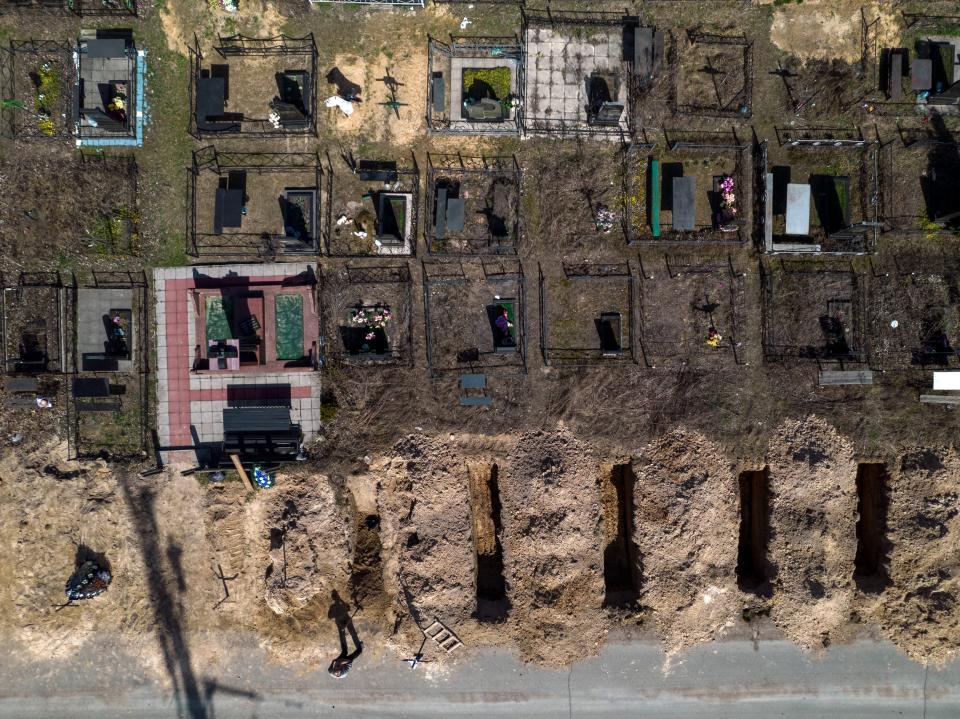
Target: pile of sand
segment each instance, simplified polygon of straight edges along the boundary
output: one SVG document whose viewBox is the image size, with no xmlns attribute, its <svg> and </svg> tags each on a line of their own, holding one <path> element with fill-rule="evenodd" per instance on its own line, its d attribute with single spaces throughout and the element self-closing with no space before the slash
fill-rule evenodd
<svg viewBox="0 0 960 719">
<path fill-rule="evenodd" d="M 602 605 L 604 595 L 602 553 L 603 538 L 599 478 L 599 463 L 590 449 L 562 427 L 554 431 L 536 431 L 522 435 L 508 456 L 505 472 L 500 473 L 500 495 L 502 500 L 503 550 L 509 600 L 513 607 L 513 630 L 523 660 L 562 666 L 597 651 L 606 633 Z"/>
<path fill-rule="evenodd" d="M 960 518 L 957 478 L 960 474 L 960 457 L 955 450 L 929 450 L 923 449 L 908 454 L 902 458 L 899 474 L 892 479 L 887 517 L 888 536 L 890 541 L 889 572 L 890 585 L 886 588 L 873 613 L 883 632 L 915 661 L 942 664 L 956 656 L 960 645 Z"/>
<path fill-rule="evenodd" d="M 634 500 L 635 510 L 634 535 L 642 563 L 641 602 L 654 610 L 654 620 L 671 656 L 687 646 L 716 638 L 732 626 L 741 610 L 735 576 L 739 525 L 738 483 L 734 469 L 720 449 L 699 433 L 676 430 L 647 446 L 632 464 L 636 478 Z"/>
<path fill-rule="evenodd" d="M 771 617 L 786 635 L 804 647 L 823 647 L 829 644 L 833 635 L 849 624 L 854 589 L 852 578 L 857 546 L 856 533 L 857 507 L 856 482 L 857 467 L 851 443 L 820 417 L 812 416 L 804 420 L 787 420 L 777 429 L 768 449 L 771 526 L 769 549 L 774 600 Z"/>
<path fill-rule="evenodd" d="M 265 601 L 273 612 L 280 615 L 302 608 L 315 597 L 329 598 L 333 590 L 342 590 L 348 585 L 354 538 L 354 523 L 347 502 L 338 502 L 336 492 L 326 475 L 284 474 L 278 476 L 275 489 L 257 496 L 264 504 L 264 524 L 260 542 L 269 543 L 269 565 L 263 574 L 266 578 Z"/>
<path fill-rule="evenodd" d="M 437 620 L 443 622 L 466 641 L 476 602 L 475 579 L 475 557 L 471 535 L 471 518 L 465 461 L 442 439 L 412 435 L 398 442 L 394 449 L 397 454 L 386 467 L 379 502 L 382 530 L 385 586 L 395 600 L 394 611 L 401 616 L 410 614 L 422 628 Z"/>
<path fill-rule="evenodd" d="M 859 0 L 808 0 L 799 5 L 787 4 L 776 8 L 773 14 L 770 38 L 775 46 L 796 56 L 801 60 L 838 58 L 850 62 L 859 61 L 861 57 L 862 24 L 861 7 L 868 22 L 879 21 L 871 28 L 876 34 L 878 47 L 896 46 L 900 33 L 898 14 L 886 3 L 873 2 L 865 4 Z"/>
</svg>

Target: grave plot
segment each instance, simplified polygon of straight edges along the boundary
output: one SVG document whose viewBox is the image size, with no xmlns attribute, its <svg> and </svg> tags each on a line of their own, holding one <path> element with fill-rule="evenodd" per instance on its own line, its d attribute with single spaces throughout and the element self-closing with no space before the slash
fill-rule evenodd
<svg viewBox="0 0 960 719">
<path fill-rule="evenodd" d="M 461 155 L 446 155 L 432 154 L 428 156 L 427 193 L 425 200 L 425 234 L 429 252 L 436 254 L 515 254 L 520 228 L 521 170 L 515 157 L 465 157 Z"/>
<path fill-rule="evenodd" d="M 198 41 L 190 50 L 191 74 L 190 133 L 199 138 L 225 136 L 316 135 L 317 98 L 316 93 L 317 50 L 312 33 L 298 38 L 285 35 L 268 38 L 248 37 L 240 34 L 228 37 L 220 36 L 204 53 Z"/>
<path fill-rule="evenodd" d="M 15 152 L 0 162 L 0 174 L 8 178 L 16 193 L 0 193 L 0 243 L 5 248 L 0 263 L 9 267 L 43 268 L 60 265 L 108 268 L 124 257 L 138 254 L 140 248 L 137 188 L 138 170 L 134 158 L 106 155 L 74 154 L 65 149 L 39 158 Z M 56 242 L 37 241 L 37 236 L 58 238 Z M 51 190 L 50 184 L 54 177 L 59 188 Z"/>
<path fill-rule="evenodd" d="M 752 343 L 747 333 L 745 320 L 747 300 L 744 273 L 736 267 L 729 256 L 716 255 L 713 259 L 675 254 L 664 256 L 662 261 L 643 262 L 643 274 L 640 280 L 639 307 L 640 341 L 645 362 L 652 367 L 673 366 L 713 367 L 734 365 L 744 363 Z"/>
<path fill-rule="evenodd" d="M 17 10 L 28 12 L 46 13 L 55 14 L 62 13 L 69 10 L 68 5 L 68 0 L 6 0 L 0 6 L 0 15 Z"/>
<path fill-rule="evenodd" d="M 635 283 L 629 263 L 613 265 L 585 264 L 578 265 L 564 264 L 561 273 L 546 271 L 541 266 L 539 273 L 542 353 L 546 364 L 577 364 L 634 362 L 635 335 L 634 316 Z"/>
<path fill-rule="evenodd" d="M 741 472 L 738 478 L 740 506 L 740 523 L 736 571 L 737 583 L 741 590 L 764 596 L 769 595 L 771 570 L 768 560 L 768 553 L 770 529 L 769 468 L 758 470 L 746 470 Z"/>
<path fill-rule="evenodd" d="M 75 102 L 76 128 L 81 144 L 87 143 L 95 145 L 134 144 L 141 118 L 137 114 L 143 111 L 143 88 L 138 86 L 138 80 L 142 78 L 139 65 L 144 61 L 143 53 L 137 50 L 131 30 L 101 30 L 83 29 L 74 53 L 78 77 Z"/>
<path fill-rule="evenodd" d="M 879 229 L 880 213 L 876 157 L 878 143 L 865 141 L 858 129 L 808 128 L 801 131 L 777 129 L 779 147 L 765 146 L 760 155 L 759 177 L 763 179 L 764 240 L 767 252 L 862 254 L 873 252 Z"/>
<path fill-rule="evenodd" d="M 960 175 L 960 127 L 935 115 L 923 129 L 912 125 L 900 128 L 900 142 L 891 142 L 884 146 L 880 154 L 883 219 L 893 230 L 904 235 L 921 236 L 926 240 L 960 235 L 960 193 L 956 192 L 957 180 Z"/>
<path fill-rule="evenodd" d="M 678 130 L 666 130 L 667 147 L 634 153 L 629 164 L 629 187 L 627 202 L 631 224 L 630 241 L 635 244 L 662 242 L 678 243 L 705 242 L 720 244 L 740 244 L 749 237 L 749 220 L 753 193 L 750 186 L 752 166 L 748 147 L 742 143 L 735 132 L 694 132 Z"/>
<path fill-rule="evenodd" d="M 3 285 L 3 315 L 4 367 L 6 372 L 38 375 L 67 372 L 69 368 L 65 336 L 69 329 L 69 317 L 67 311 L 67 289 L 73 281 L 72 276 L 64 277 L 58 272 L 41 273 L 21 273 L 12 283 Z"/>
<path fill-rule="evenodd" d="M 636 479 L 633 499 L 635 536 L 643 570 L 640 601 L 653 609 L 655 627 L 666 643 L 669 657 L 687 646 L 721 637 L 735 621 L 743 606 L 736 584 L 738 514 L 736 477 L 730 462 L 719 448 L 699 433 L 676 430 L 644 448 L 632 466 Z"/>
<path fill-rule="evenodd" d="M 522 49 L 515 37 L 451 37 L 449 43 L 430 38 L 428 50 L 428 97 L 427 110 L 428 132 L 440 134 L 519 134 L 523 92 L 521 63 Z"/>
<path fill-rule="evenodd" d="M 960 569 L 957 565 L 957 537 L 960 530 L 957 509 L 958 494 L 955 478 L 960 470 L 960 461 L 955 450 L 938 447 L 911 451 L 899 459 L 899 467 L 892 468 L 893 476 L 886 489 L 886 539 L 880 547 L 879 567 L 889 572 L 889 583 L 880 595 L 872 618 L 880 625 L 882 633 L 916 661 L 940 663 L 949 661 L 958 654 L 957 628 L 960 623 Z"/>
<path fill-rule="evenodd" d="M 601 248 L 612 247 L 619 249 L 632 239 L 634 206 L 627 203 L 631 149 L 627 144 L 602 144 L 551 140 L 531 142 L 525 155 L 525 187 L 537 188 L 534 209 L 525 211 L 524 222 L 525 236 L 555 252 L 560 248 L 587 257 L 595 257 Z"/>
<path fill-rule="evenodd" d="M 960 342 L 960 301 L 955 290 L 960 270 L 955 259 L 943 253 L 921 253 L 896 255 L 886 263 L 877 266 L 870 282 L 870 301 L 867 321 L 870 343 L 870 363 L 882 369 L 891 369 L 929 366 L 943 368 L 957 365 Z"/>
<path fill-rule="evenodd" d="M 410 364 L 412 360 L 412 336 L 411 329 L 412 285 L 409 269 L 406 264 L 376 265 L 349 265 L 341 269 L 332 268 L 324 277 L 325 306 L 324 311 L 328 324 L 328 358 L 350 364 L 376 365 L 385 364 Z"/>
<path fill-rule="evenodd" d="M 796 260 L 763 263 L 761 267 L 763 352 L 766 361 L 777 361 L 789 359 L 847 363 L 864 362 L 867 355 L 865 326 L 866 320 L 866 286 L 862 278 L 848 265 L 827 265 Z"/>
<path fill-rule="evenodd" d="M 317 153 L 224 153 L 210 146 L 194 152 L 192 169 L 188 179 L 190 206 L 188 252 L 195 257 L 260 258 L 269 261 L 279 256 L 314 255 L 318 253 L 321 234 L 321 166 Z"/>
<path fill-rule="evenodd" d="M 143 274 L 101 272 L 94 274 L 94 283 L 77 288 L 70 293 L 70 308 L 73 330 L 70 341 L 74 371 L 69 389 L 71 396 L 68 413 L 70 452 L 77 457 L 97 456 L 106 453 L 114 457 L 136 457 L 146 447 L 148 426 L 148 391 L 146 279 Z"/>
<path fill-rule="evenodd" d="M 526 371 L 525 280 L 520 262 L 513 260 L 477 262 L 424 263 L 424 276 L 428 365 L 431 376 L 446 372 L 467 372 L 478 369 Z"/>
<path fill-rule="evenodd" d="M 73 102 L 77 81 L 77 70 L 73 60 L 73 46 L 68 43 L 32 40 L 25 42 L 12 42 L 7 46 L 0 48 L 0 92 L 4 100 L 1 112 L 4 133 L 19 139 L 37 140 L 73 137 L 76 131 Z"/>
<path fill-rule="evenodd" d="M 634 128 L 645 128 L 662 127 L 668 124 L 676 104 L 677 78 L 677 38 L 671 30 L 655 27 L 638 26 L 633 28 L 634 52 L 632 104 L 633 120 L 631 124 Z"/>
<path fill-rule="evenodd" d="M 785 117 L 799 117 L 811 121 L 823 121 L 842 116 L 871 92 L 872 83 L 859 68 L 841 59 L 811 59 L 804 61 L 791 54 L 777 62 L 776 67 L 769 70 L 781 80 L 777 85 L 781 100 L 781 111 Z"/>
<path fill-rule="evenodd" d="M 639 58 L 626 50 L 625 38 L 633 42 L 637 23 L 618 12 L 550 10 L 544 11 L 525 10 L 523 18 L 524 58 L 524 103 L 522 109 L 522 120 L 525 131 L 534 134 L 585 135 L 600 137 L 620 138 L 628 132 L 633 103 L 632 74 L 640 58 L 645 76 L 654 72 L 654 68 L 653 47 L 653 37 L 648 38 L 650 46 L 637 53 L 643 57 L 645 49 L 650 56 Z"/>
<path fill-rule="evenodd" d="M 522 659 L 561 667 L 574 659 L 594 654 L 605 636 L 603 534 L 598 460 L 567 429 L 529 432 L 521 436 L 507 457 L 501 492 L 503 507 L 503 555 L 507 584 L 507 596 L 513 607 L 512 614 L 521 620 L 511 625 Z"/>
<path fill-rule="evenodd" d="M 677 69 L 675 113 L 697 115 L 742 118 L 748 118 L 752 115 L 753 55 L 752 42 L 743 35 L 702 32 L 698 30 L 689 30 L 677 41 L 676 58 Z"/>
<path fill-rule="evenodd" d="M 136 0 L 66 0 L 68 9 L 83 17 L 99 17 L 132 16 L 137 16 L 137 5 Z"/>
<path fill-rule="evenodd" d="M 414 155 L 407 163 L 384 160 L 358 159 L 351 154 L 345 156 L 327 157 L 327 228 L 325 232 L 326 252 L 332 256 L 399 255 L 415 255 L 419 219 L 420 171 Z"/>
<path fill-rule="evenodd" d="M 770 488 L 770 528 L 769 555 L 773 572 L 770 579 L 773 590 L 772 619 L 788 637 L 804 647 L 817 648 L 828 646 L 848 631 L 854 595 L 854 575 L 857 546 L 856 528 L 858 513 L 856 482 L 858 466 L 854 459 L 852 444 L 825 421 L 814 415 L 802 420 L 788 420 L 778 427 L 768 449 Z"/>
</svg>

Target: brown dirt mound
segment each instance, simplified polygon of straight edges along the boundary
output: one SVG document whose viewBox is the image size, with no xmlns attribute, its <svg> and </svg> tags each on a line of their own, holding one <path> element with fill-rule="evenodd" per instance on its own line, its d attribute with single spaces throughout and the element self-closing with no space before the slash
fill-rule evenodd
<svg viewBox="0 0 960 719">
<path fill-rule="evenodd" d="M 275 490 L 258 495 L 258 501 L 265 502 L 264 540 L 269 543 L 270 564 L 266 569 L 265 601 L 274 613 L 283 614 L 302 608 L 316 596 L 328 601 L 333 590 L 343 590 L 348 586 L 355 528 L 352 515 L 347 510 L 347 502 L 338 502 L 337 493 L 327 477 L 320 475 L 302 476 L 284 474 L 278 477 Z"/>
<path fill-rule="evenodd" d="M 599 463 L 590 449 L 562 427 L 555 431 L 537 431 L 523 435 L 509 454 L 500 485 L 503 508 L 504 562 L 508 585 L 508 596 L 517 619 L 513 626 L 521 656 L 524 660 L 551 665 L 564 665 L 597 651 L 604 637 L 602 544 L 603 540 L 599 475 Z"/>
<path fill-rule="evenodd" d="M 742 608 L 735 578 L 739 524 L 738 484 L 734 469 L 718 447 L 698 433 L 677 430 L 649 445 L 633 463 L 635 477 L 635 538 L 642 562 L 643 580 L 641 595 L 643 603 L 654 610 L 655 623 L 667 646 L 667 654 L 671 656 L 687 646 L 720 637 L 735 621 Z"/>
<path fill-rule="evenodd" d="M 390 462 L 379 499 L 382 527 L 384 570 L 387 589 L 395 599 L 394 611 L 401 616 L 411 613 L 419 625 L 426 627 L 436 619 L 450 626 L 465 642 L 475 605 L 475 558 L 471 536 L 471 517 L 467 482 L 468 472 L 464 460 L 442 439 L 411 436 L 397 442 L 395 450 L 399 456 Z"/>
<path fill-rule="evenodd" d="M 857 517 L 856 464 L 851 443 L 820 417 L 812 416 L 806 419 L 785 421 L 777 430 L 769 448 L 771 531 L 769 550 L 773 574 L 774 602 L 771 615 L 774 621 L 792 640 L 807 648 L 824 647 L 849 623 L 854 592 L 852 577 L 857 547 L 855 529 Z"/>
<path fill-rule="evenodd" d="M 891 544 L 889 571 L 891 583 L 879 601 L 873 617 L 880 625 L 882 631 L 916 662 L 942 664 L 956 656 L 960 647 L 960 518 L 957 478 L 960 474 L 960 455 L 954 450 L 935 450 L 924 449 L 909 453 L 902 458 L 899 474 L 892 480 L 887 518 L 888 534 Z"/>
</svg>

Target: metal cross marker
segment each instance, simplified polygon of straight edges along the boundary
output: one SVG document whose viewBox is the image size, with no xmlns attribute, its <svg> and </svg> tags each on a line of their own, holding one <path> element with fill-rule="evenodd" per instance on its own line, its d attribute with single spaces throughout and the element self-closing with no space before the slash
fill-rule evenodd
<svg viewBox="0 0 960 719">
<path fill-rule="evenodd" d="M 238 574 L 228 577 L 224 575 L 221 565 L 218 562 L 217 567 L 217 571 L 214 572 L 216 577 L 222 581 L 225 594 L 224 598 L 218 601 L 214 606 L 214 610 L 230 598 L 227 582 L 234 580 L 240 575 Z"/>
<path fill-rule="evenodd" d="M 386 102 L 378 103 L 393 110 L 397 118 L 400 119 L 399 112 L 399 108 L 409 104 L 399 102 L 397 98 L 397 90 L 404 85 L 391 75 L 388 66 L 385 76 L 377 79 L 385 84 L 391 96 Z"/>
</svg>

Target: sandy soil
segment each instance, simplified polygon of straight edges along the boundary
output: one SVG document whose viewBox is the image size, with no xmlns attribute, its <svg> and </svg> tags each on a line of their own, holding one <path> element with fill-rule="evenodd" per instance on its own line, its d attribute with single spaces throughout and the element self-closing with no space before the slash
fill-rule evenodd
<svg viewBox="0 0 960 719">
<path fill-rule="evenodd" d="M 668 657 L 693 644 L 714 639 L 732 627 L 742 608 L 735 577 L 739 520 L 739 503 L 737 479 L 731 464 L 719 448 L 698 433 L 677 430 L 646 447 L 632 463 L 636 480 L 634 497 L 636 542 L 642 559 L 642 602 L 653 609 L 654 622 L 666 645 Z"/>
<path fill-rule="evenodd" d="M 353 103 L 354 112 L 348 117 L 338 108 L 323 108 L 332 127 L 347 139 L 355 139 L 360 136 L 368 140 L 408 147 L 425 132 L 427 72 L 427 52 L 425 46 L 403 46 L 390 58 L 381 52 L 375 57 L 369 58 L 351 54 L 338 55 L 333 63 L 348 80 L 361 86 L 361 101 Z M 389 74 L 399 83 L 395 98 L 404 106 L 398 107 L 399 118 L 392 108 L 380 104 L 391 99 L 386 84 L 381 80 Z M 323 68 L 317 90 L 322 101 L 335 93 L 335 87 L 325 82 L 325 74 L 332 68 Z"/>
<path fill-rule="evenodd" d="M 802 60 L 817 58 L 826 59 L 838 58 L 851 62 L 859 60 L 861 56 L 861 5 L 868 22 L 879 17 L 878 33 L 879 47 L 895 46 L 895 41 L 899 36 L 898 13 L 886 3 L 862 3 L 857 0 L 808 0 L 800 5 L 788 4 L 777 7 L 773 14 L 770 40 L 779 48 L 796 56 Z"/>
<path fill-rule="evenodd" d="M 462 634 L 475 609 L 475 558 L 471 536 L 471 520 L 465 462 L 441 439 L 412 436 L 398 442 L 395 449 L 398 455 L 385 469 L 385 481 L 380 497 L 385 572 L 388 590 L 395 598 L 395 613 L 400 616 L 411 613 L 417 624 L 424 628 L 437 619 Z"/>
<path fill-rule="evenodd" d="M 244 0 L 238 3 L 238 12 L 227 12 L 221 9 L 207 9 L 207 0 L 167 0 L 160 14 L 160 19 L 165 32 L 168 48 L 183 55 L 188 55 L 188 48 L 194 44 L 194 34 L 203 35 L 197 27 L 198 23 L 206 24 L 212 34 L 233 35 L 241 28 L 243 33 L 251 37 L 273 37 L 281 34 L 281 29 L 286 20 L 270 0 Z"/>
<path fill-rule="evenodd" d="M 509 597 L 515 614 L 522 618 L 514 624 L 515 638 L 522 658 L 544 664 L 562 665 L 596 652 L 606 633 L 601 608 L 603 599 L 602 534 L 599 483 L 599 462 L 588 448 L 561 426 L 556 432 L 537 431 L 523 435 L 509 454 L 500 485 L 503 507 L 504 555 Z"/>
<path fill-rule="evenodd" d="M 418 628 L 440 618 L 467 646 L 449 657 L 430 647 L 435 674 L 477 646 L 506 646 L 535 664 L 562 665 L 596 652 L 611 629 L 648 619 L 664 642 L 668 667 L 686 647 L 718 638 L 737 625 L 746 606 L 769 611 L 772 621 L 797 644 L 814 649 L 851 638 L 859 616 L 920 662 L 943 662 L 957 654 L 957 493 L 953 482 L 960 470 L 960 454 L 953 450 L 908 452 L 889 481 L 887 584 L 871 591 L 853 577 L 857 547 L 857 465 L 850 442 L 820 417 L 782 423 L 768 447 L 770 536 L 767 559 L 771 593 L 757 596 L 738 589 L 738 462 L 701 434 L 678 427 L 634 453 L 596 452 L 562 425 L 517 436 L 446 435 L 406 437 L 384 455 L 363 457 L 346 475 L 299 465 L 278 477 L 275 489 L 249 495 L 239 482 L 205 484 L 175 470 L 150 478 L 100 461 L 68 462 L 64 444 L 48 444 L 0 459 L 0 603 L 14 610 L 0 614 L 0 630 L 38 657 L 70 657 L 100 630 L 119 632 L 146 667 L 167 678 L 164 655 L 180 640 L 189 645 L 193 662 L 215 662 L 229 632 L 254 632 L 276 662 L 304 666 L 326 666 L 338 646 L 331 608 L 339 600 L 347 605 L 365 640 L 405 657 L 423 641 Z M 602 480 L 616 461 L 631 469 L 632 535 L 639 604 L 606 606 L 605 551 L 618 534 L 617 497 Z M 74 567 L 79 544 L 106 558 L 115 578 L 108 592 L 95 599 L 62 609 L 64 583 Z M 500 590 L 488 572 L 499 565 Z M 489 591 L 505 595 L 491 602 Z"/>
<path fill-rule="evenodd" d="M 771 533 L 769 551 L 773 572 L 774 601 L 771 616 L 784 633 L 800 645 L 811 648 L 826 647 L 849 623 L 854 592 L 852 576 L 857 545 L 856 540 L 857 498 L 855 485 L 857 468 L 851 443 L 821 418 L 812 415 L 804 421 L 787 421 L 779 427 L 769 448 Z"/>
<path fill-rule="evenodd" d="M 955 449 L 920 449 L 903 456 L 899 469 L 891 479 L 887 525 L 890 544 L 889 571 L 891 584 L 880 597 L 871 617 L 880 624 L 882 632 L 916 661 L 942 664 L 957 656 L 960 645 L 960 604 L 960 553 L 957 546 L 960 529 L 957 478 L 960 474 L 960 456 Z"/>
</svg>

